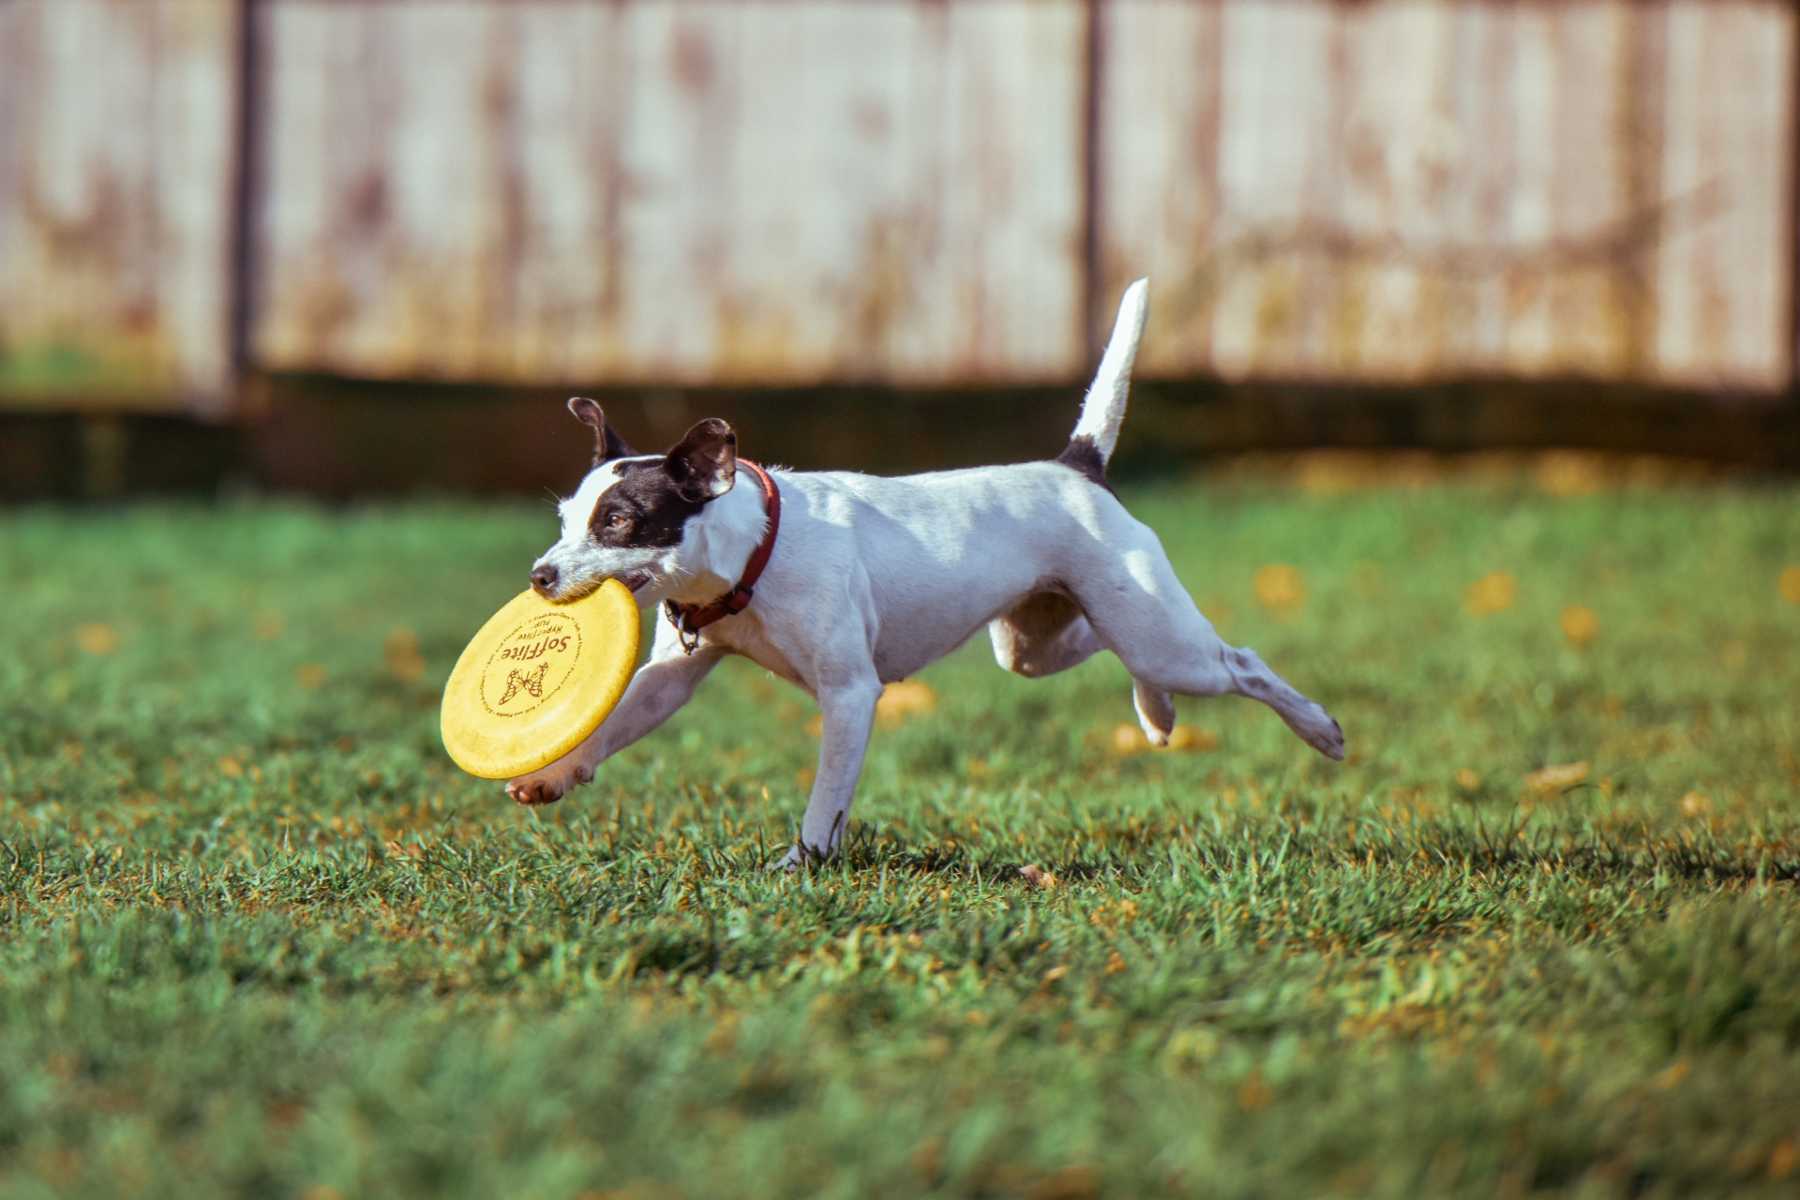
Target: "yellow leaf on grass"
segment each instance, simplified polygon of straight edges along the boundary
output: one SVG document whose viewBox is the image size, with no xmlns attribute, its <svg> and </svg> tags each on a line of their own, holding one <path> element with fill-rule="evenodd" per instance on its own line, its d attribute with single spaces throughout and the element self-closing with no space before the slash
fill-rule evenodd
<svg viewBox="0 0 1800 1200">
<path fill-rule="evenodd" d="M 1517 582 L 1511 574 L 1503 571 L 1497 571 L 1484 576 L 1470 585 L 1465 594 L 1465 606 L 1472 615 L 1485 616 L 1504 611 L 1512 607 L 1517 597 Z"/>
<path fill-rule="evenodd" d="M 1789 603 L 1800 604 L 1800 565 L 1791 565 L 1784 568 L 1780 574 L 1778 584 L 1781 596 Z"/>
<path fill-rule="evenodd" d="M 877 703 L 876 718 L 882 725 L 892 727 L 913 716 L 934 711 L 937 701 L 935 693 L 927 684 L 914 680 L 905 680 L 887 685 Z"/>
<path fill-rule="evenodd" d="M 1296 612 L 1305 602 L 1305 588 L 1300 572 L 1292 566 L 1283 564 L 1271 564 L 1257 568 L 1253 578 L 1254 592 L 1257 600 L 1264 608 L 1279 614 Z"/>
<path fill-rule="evenodd" d="M 300 687 L 311 689 L 317 689 L 323 686 L 327 679 L 328 674 L 324 666 L 314 663 L 307 663 L 297 667 L 295 671 L 295 678 Z"/>
<path fill-rule="evenodd" d="M 1545 794 L 1562 791 L 1584 781 L 1589 773 L 1590 765 L 1586 760 L 1573 763 L 1552 765 L 1530 773 L 1525 777 L 1526 786 L 1534 793 Z"/>
<path fill-rule="evenodd" d="M 1273 1100 L 1273 1090 L 1264 1080 L 1259 1069 L 1253 1069 L 1238 1087 L 1237 1098 L 1240 1107 L 1246 1111 L 1256 1111 L 1266 1107 Z"/>
<path fill-rule="evenodd" d="M 1026 1194 L 1033 1200 L 1094 1200 L 1101 1195 L 1100 1179 L 1093 1168 L 1077 1164 L 1064 1167 L 1037 1181 Z"/>
<path fill-rule="evenodd" d="M 1167 745 L 1167 749 L 1199 752 L 1216 749 L 1219 744 L 1219 737 L 1215 732 L 1186 725 L 1178 724 L 1171 732 Z"/>
<path fill-rule="evenodd" d="M 935 1181 L 941 1170 L 943 1150 L 943 1139 L 939 1137 L 928 1137 L 915 1148 L 911 1157 L 911 1163 L 915 1172 L 928 1182 Z M 945 1045 L 949 1045 L 946 1038 Z"/>
<path fill-rule="evenodd" d="M 1465 791 L 1472 792 L 1479 790 L 1482 785 L 1482 780 L 1479 774 L 1470 768 L 1465 767 L 1458 770 L 1455 775 L 1455 781 L 1459 788 Z"/>
<path fill-rule="evenodd" d="M 1150 749 L 1150 742 L 1137 724 L 1121 723 L 1114 727 L 1110 741 L 1112 752 L 1121 755 L 1130 755 L 1144 752 Z"/>
<path fill-rule="evenodd" d="M 1220 743 L 1216 732 L 1178 723 L 1170 732 L 1165 748 L 1174 751 L 1203 752 L 1216 749 Z M 1117 755 L 1126 756 L 1149 752 L 1157 748 L 1150 741 L 1139 725 L 1122 722 L 1115 726 L 1110 736 L 1110 749 Z"/>
<path fill-rule="evenodd" d="M 1597 618 L 1591 609 L 1577 604 L 1565 608 L 1561 613 L 1559 624 L 1566 639 L 1575 647 L 1582 647 L 1588 644 L 1597 636 L 1599 629 Z"/>
<path fill-rule="evenodd" d="M 1537 485 L 1546 493 L 1556 496 L 1572 496 L 1587 495 L 1599 490 L 1606 482 L 1605 464 L 1599 455 L 1577 451 L 1548 451 L 1539 457 L 1535 473 Z"/>
<path fill-rule="evenodd" d="M 397 627 L 390 632 L 384 642 L 384 656 L 389 672 L 402 682 L 410 682 L 421 677 L 425 670 L 425 663 L 419 649 L 418 638 L 412 630 L 404 627 Z"/>
<path fill-rule="evenodd" d="M 76 641 L 81 650 L 91 655 L 100 656 L 109 655 L 117 649 L 120 641 L 118 633 L 112 626 L 102 623 L 85 623 L 78 626 L 75 632 Z"/>
<path fill-rule="evenodd" d="M 1706 816 L 1712 811 L 1711 800 L 1704 794 L 1694 790 L 1689 790 L 1681 799 L 1680 806 L 1684 815 L 1691 818 L 1700 818 Z"/>
</svg>

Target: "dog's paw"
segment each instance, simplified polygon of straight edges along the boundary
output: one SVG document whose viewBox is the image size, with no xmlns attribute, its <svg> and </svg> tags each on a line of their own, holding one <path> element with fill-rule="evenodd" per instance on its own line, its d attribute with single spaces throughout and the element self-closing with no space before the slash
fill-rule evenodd
<svg viewBox="0 0 1800 1200">
<path fill-rule="evenodd" d="M 1340 725 L 1323 708 L 1318 708 L 1316 721 L 1309 723 L 1309 727 L 1300 731 L 1302 738 L 1321 753 L 1335 761 L 1342 761 L 1345 756 L 1345 739 Z"/>
<path fill-rule="evenodd" d="M 557 763 L 540 771 L 514 779 L 506 784 L 506 793 L 518 804 L 528 806 L 541 806 L 556 802 L 576 786 L 591 781 L 594 772 L 585 765 Z"/>
<path fill-rule="evenodd" d="M 831 852 L 818 850 L 797 841 L 783 856 L 769 863 L 767 869 L 772 873 L 792 873 L 822 864 L 831 856 Z"/>
</svg>

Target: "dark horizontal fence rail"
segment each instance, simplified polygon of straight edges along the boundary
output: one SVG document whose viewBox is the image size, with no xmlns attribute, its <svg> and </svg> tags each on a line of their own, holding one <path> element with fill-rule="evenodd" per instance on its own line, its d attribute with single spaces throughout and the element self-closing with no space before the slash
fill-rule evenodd
<svg viewBox="0 0 1800 1200">
<path fill-rule="evenodd" d="M 1441 4 L 1150 0 L 626 3 L 285 0 L 17 0 L 0 6 L 0 395 L 20 404 L 240 410 L 247 378 L 281 375 L 546 386 L 939 389 L 1026 388 L 1077 380 L 1125 282 L 1150 272 L 1156 313 L 1139 362 L 1145 377 L 1345 391 L 1487 379 L 1633 385 L 1738 402 L 1790 393 L 1799 338 L 1799 19 L 1775 0 Z"/>
</svg>

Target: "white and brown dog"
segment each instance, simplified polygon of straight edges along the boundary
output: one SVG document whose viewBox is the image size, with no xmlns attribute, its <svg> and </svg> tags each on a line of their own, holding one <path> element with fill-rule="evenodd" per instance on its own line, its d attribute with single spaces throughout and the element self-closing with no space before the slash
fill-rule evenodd
<svg viewBox="0 0 1800 1200">
<path fill-rule="evenodd" d="M 1131 516 L 1106 484 L 1105 468 L 1116 444 L 1146 310 L 1146 282 L 1131 285 L 1069 444 L 1056 460 L 885 478 L 842 472 L 767 471 L 737 457 L 735 434 L 721 419 L 702 420 L 668 454 L 640 455 L 623 444 L 592 399 L 575 398 L 568 407 L 595 432 L 595 464 L 575 494 L 560 504 L 562 536 L 533 566 L 531 584 L 553 601 L 578 598 L 611 576 L 630 586 L 642 607 L 664 602 L 650 659 L 636 674 L 618 706 L 589 738 L 560 760 L 506 786 L 520 804 L 549 804 L 592 777 L 596 766 L 667 720 L 725 654 L 741 654 L 814 695 L 824 715 L 820 761 L 796 842 L 784 861 L 789 867 L 833 854 L 843 835 L 883 684 L 907 678 L 987 626 L 999 665 L 1030 678 L 1065 670 L 1103 649 L 1117 655 L 1133 677 L 1135 710 L 1149 740 L 1163 745 L 1175 723 L 1172 696 L 1244 695 L 1272 707 L 1299 737 L 1328 757 L 1342 758 L 1344 738 L 1332 716 L 1269 669 L 1253 651 L 1224 644 L 1181 585 L 1154 532 Z"/>
</svg>

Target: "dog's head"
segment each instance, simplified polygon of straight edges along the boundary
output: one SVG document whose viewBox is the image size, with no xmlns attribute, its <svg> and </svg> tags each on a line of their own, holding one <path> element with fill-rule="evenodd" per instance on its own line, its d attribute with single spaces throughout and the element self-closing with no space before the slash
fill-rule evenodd
<svg viewBox="0 0 1800 1200">
<path fill-rule="evenodd" d="M 533 565 L 531 584 L 543 596 L 560 603 L 588 594 L 608 578 L 617 578 L 645 605 L 655 602 L 705 566 L 697 547 L 698 525 L 709 504 L 731 491 L 736 473 L 736 437 L 728 423 L 713 417 L 695 424 L 667 454 L 641 454 L 631 449 L 607 423 L 598 403 L 580 396 L 567 402 L 571 414 L 594 430 L 594 464 L 575 493 L 560 503 L 561 536 Z"/>
</svg>

